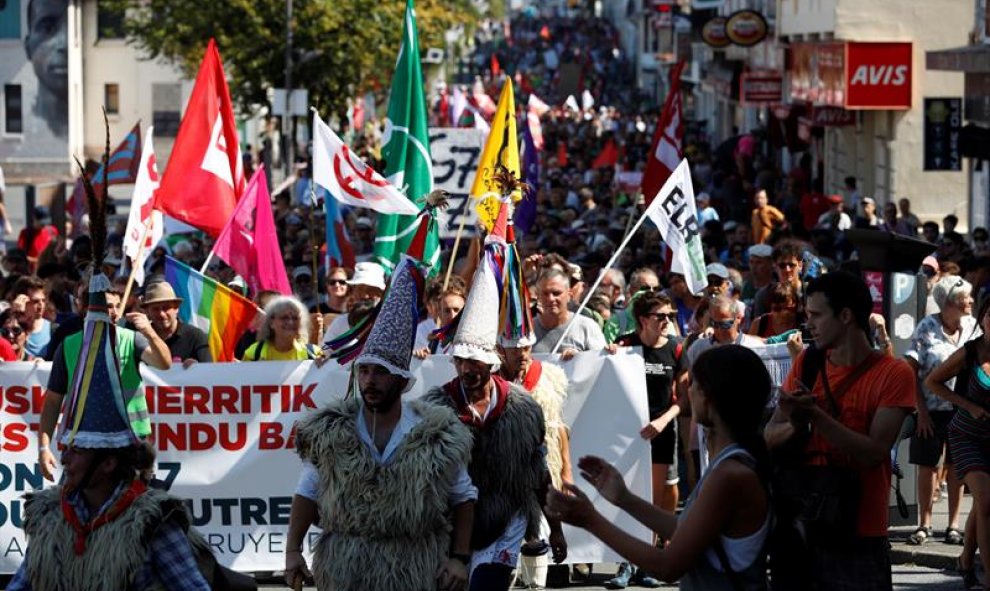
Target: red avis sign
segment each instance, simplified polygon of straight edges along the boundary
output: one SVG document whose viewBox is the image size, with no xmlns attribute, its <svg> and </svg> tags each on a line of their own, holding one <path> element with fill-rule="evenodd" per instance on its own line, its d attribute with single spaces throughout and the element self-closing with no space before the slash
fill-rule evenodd
<svg viewBox="0 0 990 591">
<path fill-rule="evenodd" d="M 846 97 L 845 108 L 850 109 L 871 109 L 904 110 L 910 109 L 912 104 L 912 42 L 867 43 L 849 42 L 846 44 L 845 69 Z"/>
</svg>

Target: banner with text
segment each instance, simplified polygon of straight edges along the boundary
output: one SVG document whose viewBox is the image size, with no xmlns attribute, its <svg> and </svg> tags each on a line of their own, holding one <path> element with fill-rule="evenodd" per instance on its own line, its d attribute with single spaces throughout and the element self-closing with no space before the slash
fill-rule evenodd
<svg viewBox="0 0 990 591">
<path fill-rule="evenodd" d="M 485 133 L 479 129 L 457 128 L 430 128 L 430 146 L 433 162 L 434 188 L 446 190 L 449 194 L 449 206 L 439 212 L 439 236 L 441 240 L 454 238 L 461 223 L 461 217 L 465 216 L 464 225 L 465 236 L 476 235 L 478 218 L 473 204 L 469 203 L 469 194 L 478 166 L 481 153 L 485 140 Z"/>
<path fill-rule="evenodd" d="M 153 425 L 153 441 L 159 453 L 156 477 L 175 495 L 187 500 L 193 524 L 210 544 L 221 563 L 241 571 L 273 571 L 282 569 L 290 507 L 301 464 L 294 450 L 294 424 L 308 412 L 345 392 L 348 374 L 334 362 L 318 368 L 308 361 L 204 364 L 162 372 L 142 368 Z M 571 380 L 564 419 L 572 427 L 571 461 L 590 453 L 616 464 L 634 493 L 650 499 L 650 445 L 637 435 L 647 418 L 643 359 L 629 348 L 613 356 L 595 352 L 584 353 L 562 365 Z M 23 495 L 44 485 L 37 463 L 36 433 L 51 364 L 6 363 L 0 381 L 0 573 L 13 573 L 23 558 L 26 542 L 23 531 Z M 581 529 L 565 528 L 570 548 L 568 562 L 617 561 L 617 556 Z M 415 396 L 454 377 L 454 369 L 448 357 L 432 357 L 415 366 L 416 386 L 407 396 Z M 591 495 L 600 511 L 624 530 L 648 541 L 650 534 L 642 525 L 595 495 L 592 487 L 579 479 L 578 485 Z M 314 528 L 304 544 L 308 555 L 321 534 Z"/>
</svg>

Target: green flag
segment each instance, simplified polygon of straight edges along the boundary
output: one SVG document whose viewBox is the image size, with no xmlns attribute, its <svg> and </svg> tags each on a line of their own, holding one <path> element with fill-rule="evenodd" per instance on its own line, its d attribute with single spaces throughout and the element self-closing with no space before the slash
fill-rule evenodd
<svg viewBox="0 0 990 591">
<path fill-rule="evenodd" d="M 402 41 L 392 82 L 387 116 L 383 150 L 386 163 L 385 176 L 411 200 L 417 202 L 433 190 L 432 165 L 429 143 L 427 111 L 419 52 L 418 37 L 413 0 L 407 0 Z M 417 229 L 417 217 L 401 215 L 378 215 L 374 253 L 376 261 L 391 272 L 402 253 L 405 253 Z M 436 224 L 432 223 L 422 260 L 429 265 L 431 276 L 437 272 L 440 250 Z"/>
</svg>

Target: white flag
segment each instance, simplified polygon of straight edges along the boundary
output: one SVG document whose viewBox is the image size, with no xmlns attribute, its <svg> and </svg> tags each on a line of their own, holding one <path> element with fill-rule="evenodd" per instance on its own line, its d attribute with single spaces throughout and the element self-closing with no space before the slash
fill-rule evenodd
<svg viewBox="0 0 990 591">
<path fill-rule="evenodd" d="M 131 260 L 135 281 L 139 285 L 143 285 L 145 274 L 144 265 L 153 248 L 162 238 L 164 231 L 163 213 L 153 208 L 154 195 L 160 183 L 153 146 L 153 126 L 148 126 L 140 162 L 140 166 L 134 187 L 128 220 L 123 241 L 123 253 Z M 150 224 L 143 252 L 140 247 L 141 238 L 145 235 L 145 226 Z"/>
<path fill-rule="evenodd" d="M 543 101 L 534 94 L 530 94 L 528 100 L 527 106 L 530 111 L 534 111 L 538 117 L 541 117 L 550 111 L 550 107 Z"/>
<path fill-rule="evenodd" d="M 664 241 L 672 253 L 671 271 L 683 275 L 691 293 L 698 294 L 707 286 L 706 269 L 693 188 L 688 162 L 684 158 L 666 181 L 644 214 L 657 226 Z"/>
<path fill-rule="evenodd" d="M 580 110 L 576 99 L 573 95 L 569 95 L 565 101 L 564 106 L 570 109 L 575 112 L 579 112 Z"/>
<path fill-rule="evenodd" d="M 591 93 L 586 89 L 582 94 L 582 105 L 584 110 L 589 110 L 594 107 L 595 101 Z"/>
<path fill-rule="evenodd" d="M 313 135 L 313 181 L 326 189 L 340 202 L 359 207 L 372 209 L 380 213 L 391 214 L 414 215 L 419 214 L 419 209 L 416 205 L 378 173 L 359 158 L 314 111 Z M 392 127 L 386 129 L 386 135 L 393 133 L 409 133 L 406 129 Z M 384 144 L 389 141 L 385 137 Z"/>
</svg>

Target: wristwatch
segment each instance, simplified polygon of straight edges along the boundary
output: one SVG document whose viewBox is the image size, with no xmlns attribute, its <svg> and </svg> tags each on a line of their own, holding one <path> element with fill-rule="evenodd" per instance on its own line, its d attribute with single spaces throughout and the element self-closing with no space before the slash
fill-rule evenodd
<svg viewBox="0 0 990 591">
<path fill-rule="evenodd" d="M 466 566 L 470 565 L 471 558 L 470 554 L 465 554 L 457 553 L 449 552 L 449 558 L 454 559 L 459 561 Z"/>
</svg>

